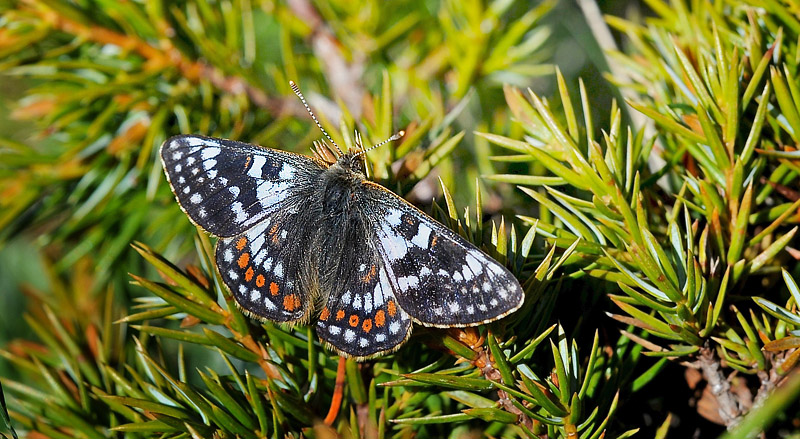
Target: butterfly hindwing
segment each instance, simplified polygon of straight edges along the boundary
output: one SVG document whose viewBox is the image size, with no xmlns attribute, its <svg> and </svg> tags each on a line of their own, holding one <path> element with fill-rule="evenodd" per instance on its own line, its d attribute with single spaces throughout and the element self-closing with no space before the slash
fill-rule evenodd
<svg viewBox="0 0 800 439">
<path fill-rule="evenodd" d="M 212 234 L 222 237 L 230 237 L 242 234 L 282 206 L 290 204 L 297 195 L 297 189 L 324 170 L 324 166 L 311 157 L 256 146 L 240 142 L 194 135 L 181 135 L 168 139 L 161 148 L 162 163 L 169 182 L 181 207 L 195 224 Z"/>
<path fill-rule="evenodd" d="M 303 221 L 299 221 L 298 209 L 296 208 L 270 214 L 267 218 L 244 233 L 230 238 L 219 238 L 216 250 L 216 262 L 220 275 L 241 308 L 253 316 L 278 322 L 306 323 L 311 314 L 311 298 L 313 285 L 309 281 L 308 273 L 300 273 L 303 258 L 307 257 L 307 250 L 310 237 Z"/>
<path fill-rule="evenodd" d="M 325 306 L 321 310 L 316 326 L 318 336 L 341 353 L 362 359 L 393 351 L 399 347 L 411 334 L 411 321 L 409 317 L 398 304 L 388 273 L 380 257 L 368 244 L 354 246 L 358 248 L 354 255 L 351 266 L 344 270 L 337 288 L 332 291 Z"/>
<path fill-rule="evenodd" d="M 466 326 L 489 322 L 498 319 L 519 308 L 525 298 L 518 282 L 507 269 L 460 236 L 415 208 L 394 194 L 372 182 L 364 182 L 369 187 L 372 200 L 371 206 L 382 206 L 369 215 L 375 222 L 374 232 L 379 251 L 387 267 L 388 275 L 395 288 L 398 304 L 416 321 L 424 325 L 441 327 Z"/>
</svg>

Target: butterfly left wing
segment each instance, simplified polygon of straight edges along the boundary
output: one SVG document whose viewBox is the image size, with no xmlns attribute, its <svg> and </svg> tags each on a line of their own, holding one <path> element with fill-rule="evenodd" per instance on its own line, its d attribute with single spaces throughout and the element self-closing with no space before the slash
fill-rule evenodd
<svg viewBox="0 0 800 439">
<path fill-rule="evenodd" d="M 312 231 L 316 228 L 313 219 L 309 222 L 301 217 L 300 208 L 295 206 L 271 214 L 264 220 L 240 235 L 229 238 L 219 238 L 216 247 L 216 263 L 220 276 L 241 309 L 252 317 L 286 323 L 306 323 L 310 318 L 313 308 L 313 298 L 318 294 L 315 279 L 315 274 L 306 269 Z"/>
<path fill-rule="evenodd" d="M 193 222 L 211 234 L 221 237 L 231 237 L 242 233 L 266 218 L 270 214 L 290 204 L 304 202 L 313 188 L 311 182 L 326 168 L 321 162 L 307 156 L 257 146 L 241 142 L 195 135 L 180 135 L 168 139 L 161 147 L 160 153 L 166 176 L 180 206 Z"/>
<path fill-rule="evenodd" d="M 471 326 L 496 320 L 518 309 L 522 304 L 524 295 L 518 280 L 503 266 L 460 236 L 409 204 L 401 198 L 375 183 L 367 181 L 364 185 L 373 211 L 363 213 L 372 222 L 378 249 L 394 288 L 398 304 L 414 320 L 424 325 L 438 327 Z"/>
</svg>

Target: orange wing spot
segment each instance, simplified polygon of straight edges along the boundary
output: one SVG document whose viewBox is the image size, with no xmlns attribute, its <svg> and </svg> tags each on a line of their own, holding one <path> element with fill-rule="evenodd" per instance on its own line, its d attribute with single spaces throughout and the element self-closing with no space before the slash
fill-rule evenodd
<svg viewBox="0 0 800 439">
<path fill-rule="evenodd" d="M 277 233 L 279 226 L 277 223 L 270 229 L 269 234 L 271 236 L 271 240 L 274 244 L 278 244 L 279 242 L 279 236 Z"/>
<path fill-rule="evenodd" d="M 271 295 L 273 296 L 277 295 L 279 291 L 279 287 L 277 283 L 273 282 L 271 282 L 269 287 Z"/>
<path fill-rule="evenodd" d="M 236 243 L 236 249 L 242 251 L 246 244 L 247 244 L 247 240 L 246 237 L 242 237 L 238 239 Z"/>
<path fill-rule="evenodd" d="M 330 312 L 328 308 L 326 307 L 324 307 L 320 315 L 319 320 L 324 321 L 328 319 L 330 315 Z"/>
<path fill-rule="evenodd" d="M 438 236 L 434 235 L 431 242 L 431 248 L 433 248 L 436 244 L 437 242 Z"/>
<path fill-rule="evenodd" d="M 370 319 L 365 319 L 363 322 L 362 327 L 363 331 L 367 333 L 368 333 L 371 331 L 372 327 L 372 320 Z"/>
<path fill-rule="evenodd" d="M 254 272 L 252 267 L 248 267 L 248 268 L 245 274 L 245 279 L 247 282 L 251 281 L 254 275 Z"/>
<path fill-rule="evenodd" d="M 343 310 L 338 310 L 336 316 L 336 321 L 341 320 L 344 318 L 345 314 Z"/>
<path fill-rule="evenodd" d="M 370 282 L 372 278 L 374 278 L 377 269 L 376 265 L 373 264 L 368 272 L 362 278 L 362 282 L 366 283 Z"/>
<path fill-rule="evenodd" d="M 385 323 L 385 314 L 383 310 L 381 309 L 376 312 L 375 317 L 375 325 L 378 327 L 383 327 Z"/>
<path fill-rule="evenodd" d="M 256 284 L 259 288 L 264 286 L 265 284 L 265 279 L 263 275 L 259 274 L 256 278 Z"/>
<path fill-rule="evenodd" d="M 295 295 L 291 295 L 293 296 L 294 307 L 297 309 L 299 309 L 300 305 L 300 301 L 299 296 Z"/>
<path fill-rule="evenodd" d="M 243 269 L 244 268 L 248 265 L 250 257 L 249 253 L 245 252 L 246 253 L 242 253 L 238 259 L 238 263 L 239 267 Z"/>
<path fill-rule="evenodd" d="M 393 300 L 389 300 L 387 305 L 388 311 L 390 317 L 394 317 L 396 315 L 397 309 L 395 304 Z"/>
<path fill-rule="evenodd" d="M 359 322 L 359 318 L 357 315 L 353 314 L 354 315 L 351 315 L 348 322 L 351 327 L 355 327 L 357 326 Z"/>
<path fill-rule="evenodd" d="M 285 310 L 289 311 L 293 311 L 299 305 L 299 301 L 294 294 L 291 294 L 284 297 L 283 305 Z"/>
<path fill-rule="evenodd" d="M 252 159 L 252 156 L 248 156 L 244 167 L 245 170 L 248 170 L 250 163 Z"/>
</svg>

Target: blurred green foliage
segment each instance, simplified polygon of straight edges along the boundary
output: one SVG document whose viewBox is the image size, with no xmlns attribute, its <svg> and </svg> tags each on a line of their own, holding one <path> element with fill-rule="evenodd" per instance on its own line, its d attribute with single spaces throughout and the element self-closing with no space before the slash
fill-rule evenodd
<svg viewBox="0 0 800 439">
<path fill-rule="evenodd" d="M 793 8 L 778 2 L 649 0 L 644 12 L 627 3 L 605 19 L 622 43 L 619 50 L 603 37 L 604 23 L 588 2 L 477 1 L 141 0 L 131 1 L 23 0 L 0 2 L 0 71 L 16 87 L 4 93 L 11 110 L 0 144 L 0 282 L 9 292 L 21 288 L 28 300 L 23 314 L 19 292 L 1 297 L 6 311 L 0 322 L 0 378 L 12 426 L 27 437 L 463 437 L 468 436 L 577 438 L 686 435 L 741 437 L 796 432 L 800 327 L 797 251 L 792 248 L 800 204 L 796 147 L 800 133 L 799 24 Z M 290 78 L 302 85 L 325 128 L 340 144 L 352 146 L 355 127 L 371 145 L 405 129 L 403 140 L 368 154 L 372 178 L 418 205 L 508 266 L 526 289 L 526 305 L 503 321 L 477 328 L 442 330 L 416 328 L 414 338 L 396 354 L 365 363 L 343 362 L 346 382 L 342 407 L 335 406 L 338 357 L 321 347 L 311 328 L 252 322 L 239 312 L 213 269 L 213 240 L 191 226 L 167 187 L 156 152 L 165 138 L 178 133 L 206 134 L 303 152 L 320 136 L 287 85 Z M 3 416 L 0 435 L 14 435 Z M 698 423 L 701 416 L 724 427 Z"/>
</svg>

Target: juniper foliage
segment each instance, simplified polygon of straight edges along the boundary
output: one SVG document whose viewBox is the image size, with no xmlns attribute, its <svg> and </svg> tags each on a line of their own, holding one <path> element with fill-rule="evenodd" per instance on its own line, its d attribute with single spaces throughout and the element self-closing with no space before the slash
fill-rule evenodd
<svg viewBox="0 0 800 439">
<path fill-rule="evenodd" d="M 29 134 L 0 138 L 0 237 L 4 242 L 29 241 L 39 250 L 44 287 L 24 286 L 28 301 L 22 322 L 34 335 L 11 339 L 2 349 L 0 435 L 38 437 L 463 437 L 477 432 L 490 436 L 624 438 L 638 433 L 663 438 L 670 432 L 712 434 L 718 430 L 693 424 L 692 411 L 725 427 L 730 438 L 794 431 L 799 390 L 800 325 L 797 253 L 792 247 L 800 205 L 796 143 L 800 134 L 800 24 L 790 6 L 777 2 L 648 0 L 649 18 L 604 17 L 624 45 L 592 57 L 607 76 L 576 79 L 549 65 L 561 40 L 559 17 L 577 11 L 554 1 L 341 1 L 200 0 L 160 1 L 19 0 L 0 3 L 0 72 L 25 87 L 10 116 L 31 124 Z M 289 88 L 290 78 L 307 90 L 325 128 L 338 143 L 352 147 L 354 127 L 372 144 L 403 128 L 407 134 L 398 145 L 369 152 L 371 178 L 428 209 L 431 214 L 511 268 L 527 292 L 524 308 L 500 322 L 475 329 L 416 330 L 413 340 L 397 354 L 364 363 L 342 362 L 319 344 L 311 328 L 252 322 L 239 312 L 213 269 L 213 240 L 190 225 L 166 186 L 156 152 L 163 139 L 178 133 L 206 134 L 302 152 L 319 136 Z M 660 394 L 699 382 L 708 387 L 696 409 Z M 649 424 L 638 416 L 644 404 L 660 404 L 675 412 Z M 623 98 L 602 108 L 591 91 L 609 85 Z M 585 16 L 602 46 L 601 24 L 586 6 Z M 338 407 L 337 373 L 345 375 L 344 399 Z M 676 369 L 697 380 L 676 379 Z"/>
</svg>

